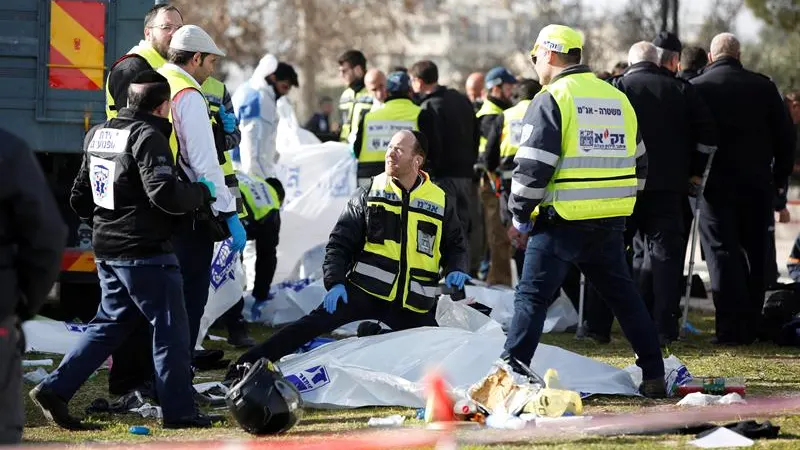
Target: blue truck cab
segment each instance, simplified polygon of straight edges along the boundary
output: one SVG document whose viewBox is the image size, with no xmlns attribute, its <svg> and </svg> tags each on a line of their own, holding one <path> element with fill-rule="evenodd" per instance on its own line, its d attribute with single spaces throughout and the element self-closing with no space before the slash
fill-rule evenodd
<svg viewBox="0 0 800 450">
<path fill-rule="evenodd" d="M 79 220 L 69 206 L 70 189 L 81 163 L 84 136 L 91 127 L 105 120 L 105 82 L 109 67 L 143 37 L 143 17 L 154 4 L 154 0 L 1 0 L 0 5 L 0 126 L 18 135 L 35 151 L 59 206 L 61 216 L 69 226 L 67 249 L 64 255 L 59 283 L 62 303 L 66 297 L 78 297 L 73 300 L 85 305 L 91 317 L 99 299 L 86 299 L 87 295 L 97 296 L 97 280 L 91 245 L 91 226 Z"/>
</svg>

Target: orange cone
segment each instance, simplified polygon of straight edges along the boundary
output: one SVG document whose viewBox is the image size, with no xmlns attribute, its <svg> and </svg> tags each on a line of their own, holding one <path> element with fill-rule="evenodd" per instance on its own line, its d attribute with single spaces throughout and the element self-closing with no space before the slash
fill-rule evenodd
<svg viewBox="0 0 800 450">
<path fill-rule="evenodd" d="M 447 386 L 441 374 L 437 371 L 433 371 L 426 376 L 426 389 L 427 399 L 425 411 L 425 422 L 450 422 L 455 421 L 454 408 L 453 401 L 447 391 Z"/>
</svg>

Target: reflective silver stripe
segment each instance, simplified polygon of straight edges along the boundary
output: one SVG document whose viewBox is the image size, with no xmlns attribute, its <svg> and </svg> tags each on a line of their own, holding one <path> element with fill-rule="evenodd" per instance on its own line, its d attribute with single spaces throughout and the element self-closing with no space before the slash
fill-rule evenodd
<svg viewBox="0 0 800 450">
<path fill-rule="evenodd" d="M 545 189 L 543 188 L 530 188 L 523 185 L 515 180 L 512 180 L 511 189 L 512 194 L 524 197 L 530 199 L 540 199 L 544 195 Z"/>
<path fill-rule="evenodd" d="M 699 143 L 697 145 L 697 151 L 704 154 L 710 154 L 716 151 L 717 147 L 715 146 L 711 146 Z"/>
<path fill-rule="evenodd" d="M 412 280 L 409 285 L 410 291 L 415 293 L 426 297 L 435 298 L 438 294 L 438 290 L 436 286 L 424 286 L 417 282 Z"/>
<path fill-rule="evenodd" d="M 644 189 L 646 184 L 646 179 L 638 179 L 638 190 L 640 191 Z"/>
<path fill-rule="evenodd" d="M 636 151 L 634 156 L 635 158 L 639 158 L 640 157 L 646 153 L 646 148 L 643 140 L 637 143 Z"/>
<path fill-rule="evenodd" d="M 631 157 L 570 157 L 566 158 L 563 158 L 559 167 L 562 169 L 610 169 L 614 168 L 618 169 L 625 168 L 631 168 L 635 167 L 635 158 Z"/>
<path fill-rule="evenodd" d="M 389 272 L 371 265 L 362 262 L 358 262 L 354 269 L 354 272 L 376 279 L 390 285 L 394 283 L 395 275 Z"/>
<path fill-rule="evenodd" d="M 541 149 L 525 146 L 520 146 L 517 152 L 515 158 L 520 158 L 538 161 L 551 166 L 555 166 L 559 159 L 560 155 L 549 152 Z"/>
<path fill-rule="evenodd" d="M 608 199 L 632 197 L 636 195 L 639 186 L 624 186 L 620 187 L 585 188 L 579 189 L 555 190 L 554 201 L 574 201 L 585 200 Z"/>
</svg>

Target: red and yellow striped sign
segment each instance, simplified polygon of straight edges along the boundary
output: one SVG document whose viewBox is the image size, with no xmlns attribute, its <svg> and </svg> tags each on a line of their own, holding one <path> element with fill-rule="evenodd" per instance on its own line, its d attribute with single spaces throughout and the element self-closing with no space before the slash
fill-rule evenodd
<svg viewBox="0 0 800 450">
<path fill-rule="evenodd" d="M 94 255 L 92 251 L 85 251 L 68 249 L 64 251 L 61 266 L 61 271 L 70 272 L 94 272 L 96 269 Z"/>
<path fill-rule="evenodd" d="M 99 90 L 103 87 L 104 69 L 104 43 L 106 7 L 103 2 L 87 1 L 52 0 L 51 6 L 49 78 L 49 87 L 60 89 Z"/>
</svg>

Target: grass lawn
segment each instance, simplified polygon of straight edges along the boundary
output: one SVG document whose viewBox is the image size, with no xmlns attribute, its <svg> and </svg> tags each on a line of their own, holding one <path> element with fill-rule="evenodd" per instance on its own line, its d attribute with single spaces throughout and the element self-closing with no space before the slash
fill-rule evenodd
<svg viewBox="0 0 800 450">
<path fill-rule="evenodd" d="M 683 361 L 694 375 L 740 376 L 747 378 L 747 393 L 749 397 L 799 393 L 800 389 L 800 349 L 761 344 L 738 348 L 717 348 L 708 342 L 713 332 L 713 316 L 695 313 L 691 321 L 703 334 L 673 345 L 671 351 Z M 26 427 L 24 437 L 26 443 L 60 443 L 74 445 L 93 443 L 146 443 L 156 441 L 181 441 L 192 440 L 249 439 L 250 435 L 242 431 L 232 422 L 206 430 L 163 430 L 155 421 L 134 416 L 97 416 L 90 420 L 108 426 L 104 430 L 91 432 L 69 432 L 46 424 L 41 412 L 33 407 L 26 394 Z M 532 442 L 486 446 L 466 445 L 462 447 L 475 449 L 560 448 L 606 449 L 621 448 L 672 448 L 685 446 L 692 436 L 670 435 L 645 436 L 627 435 L 615 437 L 587 437 L 580 439 L 552 438 Z M 414 410 L 407 408 L 361 408 L 335 411 L 307 410 L 302 422 L 281 439 L 303 439 L 316 434 L 341 433 L 364 428 L 370 417 L 400 414 L 413 417 Z M 609 345 L 600 345 L 590 341 L 578 341 L 570 334 L 545 335 L 542 342 L 562 347 L 618 367 L 624 367 L 634 362 L 631 349 L 617 328 Z M 585 414 L 632 412 L 650 407 L 672 408 L 677 399 L 661 401 L 622 397 L 599 397 L 585 400 Z M 757 440 L 757 445 L 771 448 L 800 449 L 800 415 L 770 419 L 773 423 L 782 427 L 779 440 Z M 107 397 L 107 372 L 99 371 L 78 393 L 71 403 L 73 413 L 82 413 L 91 401 L 98 397 Z M 151 428 L 151 436 L 130 435 L 127 430 L 130 425 L 145 425 Z M 226 358 L 238 356 L 225 342 L 207 342 L 207 347 L 226 350 Z M 200 372 L 200 382 L 222 379 L 223 371 Z M 272 333 L 268 328 L 251 327 L 253 336 L 260 339 Z M 421 426 L 418 420 L 407 421 L 413 426 Z M 25 383 L 25 394 L 34 385 Z M 266 442 L 278 438 L 260 438 Z M 41 355 L 27 355 L 32 360 Z M 224 335 L 222 331 L 212 331 L 218 335 Z"/>
</svg>

